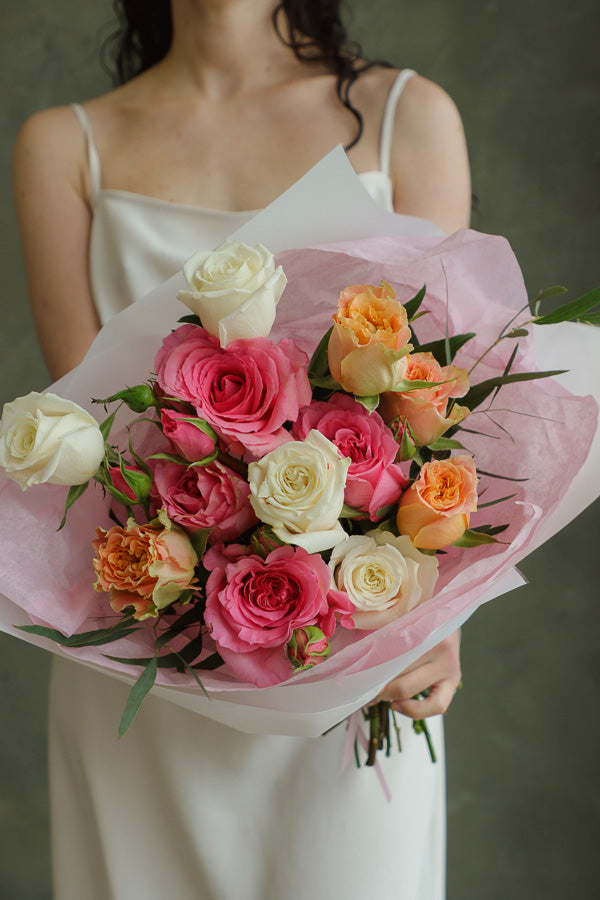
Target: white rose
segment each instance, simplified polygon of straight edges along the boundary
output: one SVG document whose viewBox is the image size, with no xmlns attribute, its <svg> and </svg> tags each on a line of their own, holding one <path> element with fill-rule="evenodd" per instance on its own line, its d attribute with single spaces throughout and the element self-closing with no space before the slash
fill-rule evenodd
<svg viewBox="0 0 600 900">
<path fill-rule="evenodd" d="M 435 557 L 422 553 L 415 547 L 407 536 L 396 536 L 389 532 L 374 530 L 364 535 L 351 536 L 344 544 L 334 548 L 329 563 L 337 589 L 346 592 L 357 611 L 354 617 L 355 628 L 370 630 L 378 628 L 404 615 L 421 603 L 432 598 L 438 576 L 438 563 Z"/>
<path fill-rule="evenodd" d="M 88 481 L 96 472 L 104 455 L 104 440 L 97 422 L 90 414 L 76 404 L 51 393 L 44 394 L 32 392 L 5 405 L 0 423 L 0 464 L 11 478 L 21 485 L 23 490 L 32 485 L 46 482 L 65 485 L 77 485 Z"/>
<path fill-rule="evenodd" d="M 248 478 L 251 492 L 250 501 L 258 518 L 271 526 L 281 541 L 303 547 L 308 553 L 316 553 L 335 546 L 348 537 L 338 520 L 343 505 L 346 476 L 351 460 L 341 457 L 335 445 L 319 432 L 313 429 L 303 441 L 290 441 L 267 454 L 260 460 L 249 465 Z"/>
<path fill-rule="evenodd" d="M 219 337 L 222 347 L 239 338 L 268 337 L 274 322 L 277 304 L 288 281 L 281 266 L 275 268 L 273 254 L 260 244 L 254 247 L 227 240 L 214 251 L 198 251 L 183 265 L 183 274 L 192 290 L 178 292 L 178 299 L 199 316 L 205 329 L 211 334 Z"/>
</svg>

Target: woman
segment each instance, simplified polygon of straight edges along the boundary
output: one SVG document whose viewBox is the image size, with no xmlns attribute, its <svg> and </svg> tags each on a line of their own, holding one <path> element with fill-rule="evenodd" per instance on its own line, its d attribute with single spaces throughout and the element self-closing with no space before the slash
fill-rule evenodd
<svg viewBox="0 0 600 900">
<path fill-rule="evenodd" d="M 15 150 L 15 191 L 32 307 L 45 358 L 54 378 L 78 364 L 105 318 L 170 275 L 203 240 L 214 244 L 275 198 L 339 142 L 347 146 L 351 163 L 380 201 L 406 216 L 423 218 L 449 233 L 468 224 L 470 197 L 467 155 L 460 120 L 453 104 L 441 89 L 421 77 L 379 66 L 367 67 L 355 79 L 345 52 L 337 2 L 284 2 L 274 11 L 272 0 L 173 0 L 168 3 L 122 3 L 135 29 L 150 32 L 149 67 L 114 91 L 86 103 L 81 112 L 65 106 L 35 115 L 22 128 Z M 299 896 L 317 881 L 322 896 L 363 896 L 367 887 L 381 896 L 427 899 L 443 897 L 443 861 L 439 770 L 415 768 L 415 759 L 426 759 L 424 748 L 410 743 L 388 769 L 396 802 L 387 809 L 365 772 L 336 774 L 343 738 L 342 728 L 320 741 L 243 736 L 150 697 L 127 740 L 116 746 L 111 737 L 123 694 L 115 682 L 60 661 L 55 667 L 52 696 L 51 753 L 56 891 L 58 898 L 151 897 L 169 889 L 173 897 L 274 898 Z M 416 718 L 444 713 L 460 680 L 457 634 L 436 647 L 381 692 L 405 716 Z M 139 239 L 151 227 L 164 256 L 153 284 L 143 284 L 147 264 Z M 173 223 L 184 221 L 191 245 L 169 247 Z M 358 816 L 367 833 L 357 839 L 352 826 Z M 425 701 L 410 699 L 428 687 L 432 691 Z M 350 109 L 338 98 L 349 87 Z M 211 821 L 221 822 L 223 847 Z"/>
</svg>

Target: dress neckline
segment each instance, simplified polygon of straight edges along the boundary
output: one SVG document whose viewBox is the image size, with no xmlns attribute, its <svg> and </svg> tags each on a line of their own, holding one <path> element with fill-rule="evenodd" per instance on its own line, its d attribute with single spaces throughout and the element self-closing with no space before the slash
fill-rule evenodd
<svg viewBox="0 0 600 900">
<path fill-rule="evenodd" d="M 261 212 L 262 208 L 239 210 L 229 210 L 170 201 L 137 192 L 114 188 L 101 188 L 95 195 L 93 199 L 94 208 L 100 199 L 106 197 L 120 197 L 144 204 L 177 211 L 197 212 L 204 215 L 217 217 L 238 216 L 242 217 L 253 216 Z M 390 176 L 380 170 L 370 170 L 357 174 L 359 179 L 376 177 L 383 180 L 386 184 L 391 186 Z"/>
</svg>

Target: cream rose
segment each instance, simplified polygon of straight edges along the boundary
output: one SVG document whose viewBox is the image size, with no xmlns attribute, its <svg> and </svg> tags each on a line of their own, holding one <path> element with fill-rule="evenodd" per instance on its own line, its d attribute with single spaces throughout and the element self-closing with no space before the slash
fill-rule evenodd
<svg viewBox="0 0 600 900">
<path fill-rule="evenodd" d="M 88 481 L 96 472 L 104 455 L 104 440 L 96 420 L 77 404 L 51 393 L 32 392 L 5 405 L 0 423 L 0 464 L 11 478 L 21 485 L 23 490 L 32 485 L 46 482 L 65 485 L 77 485 Z"/>
<path fill-rule="evenodd" d="M 413 546 L 409 538 L 405 536 L 396 536 L 389 532 L 374 530 L 364 535 L 350 536 L 346 542 L 335 547 L 332 552 L 329 563 L 336 588 L 346 593 L 356 609 L 354 624 L 356 628 L 370 630 L 378 628 L 404 615 L 421 603 L 432 597 L 438 575 L 437 558 L 422 553 Z"/>
<path fill-rule="evenodd" d="M 192 290 L 178 292 L 178 299 L 199 316 L 206 331 L 219 338 L 222 347 L 240 338 L 268 337 L 274 322 L 277 304 L 287 283 L 286 277 L 281 266 L 275 268 L 273 255 L 261 244 L 251 247 L 242 243 L 226 240 L 215 251 L 198 251 L 183 265 L 183 274 Z"/>
<path fill-rule="evenodd" d="M 348 537 L 338 520 L 344 501 L 345 480 L 350 460 L 340 456 L 334 444 L 318 431 L 311 430 L 304 441 L 289 441 L 248 466 L 248 478 L 251 492 L 250 501 L 258 518 L 270 525 L 278 538 L 287 543 L 301 546 L 311 554 L 333 547 Z"/>
</svg>

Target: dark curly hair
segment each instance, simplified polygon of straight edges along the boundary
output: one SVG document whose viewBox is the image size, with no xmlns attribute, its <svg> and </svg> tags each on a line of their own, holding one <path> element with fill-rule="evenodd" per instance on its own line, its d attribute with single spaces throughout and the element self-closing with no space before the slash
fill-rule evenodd
<svg viewBox="0 0 600 900">
<path fill-rule="evenodd" d="M 292 50 L 298 59 L 305 63 L 324 63 L 337 78 L 337 94 L 340 101 L 355 117 L 357 124 L 357 134 L 346 150 L 355 145 L 363 133 L 363 118 L 349 98 L 350 89 L 361 73 L 376 65 L 390 66 L 386 61 L 364 61 L 359 44 L 349 41 L 340 13 L 342 0 L 282 0 L 275 8 L 272 17 L 274 29 L 281 41 Z M 159 62 L 168 52 L 172 39 L 172 24 L 170 0 L 113 0 L 113 8 L 119 20 L 119 27 L 109 38 L 104 47 L 104 60 L 107 56 L 113 59 L 106 67 L 114 71 L 116 84 L 122 84 Z"/>
</svg>

